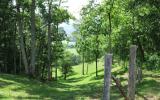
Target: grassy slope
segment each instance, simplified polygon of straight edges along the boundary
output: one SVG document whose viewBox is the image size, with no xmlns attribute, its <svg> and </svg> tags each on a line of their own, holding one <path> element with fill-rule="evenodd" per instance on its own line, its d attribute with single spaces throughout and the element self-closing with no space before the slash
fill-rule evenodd
<svg viewBox="0 0 160 100">
<path fill-rule="evenodd" d="M 89 73 L 86 75 L 82 76 L 81 73 L 81 66 L 83 65 L 78 65 L 73 67 L 74 72 L 69 76 L 67 80 L 63 80 L 61 77 L 57 82 L 54 82 L 42 83 L 36 80 L 28 79 L 22 76 L 4 74 L 0 74 L 0 99 L 29 99 L 41 99 L 70 100 L 79 100 L 102 99 L 103 95 L 102 96 L 103 90 L 103 63 L 99 61 L 99 77 L 95 79 L 95 65 L 94 63 L 89 65 Z M 158 77 L 158 72 L 151 72 L 145 71 L 144 79 L 142 83 L 141 84 L 137 86 L 138 95 L 136 96 L 138 100 L 144 100 L 143 98 L 147 97 L 148 98 L 153 98 L 148 100 L 160 100 L 160 74 Z M 127 75 L 122 68 L 117 66 L 118 67 L 113 68 L 112 71 L 113 74 L 117 74 L 116 76 L 120 78 L 121 79 L 124 86 L 127 87 L 126 85 L 127 81 Z M 115 86 L 115 85 L 112 81 L 111 92 L 111 100 L 123 100 L 123 98 L 119 93 L 119 92 Z M 152 99 L 155 98 L 157 99 Z"/>
<path fill-rule="evenodd" d="M 75 48 L 67 48 L 66 50 L 74 54 L 74 55 L 78 55 L 78 54 Z"/>
</svg>

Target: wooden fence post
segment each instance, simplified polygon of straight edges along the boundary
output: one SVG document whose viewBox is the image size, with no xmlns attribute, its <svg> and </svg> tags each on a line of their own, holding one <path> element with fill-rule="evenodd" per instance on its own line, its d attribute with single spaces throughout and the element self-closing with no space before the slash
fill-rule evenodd
<svg viewBox="0 0 160 100">
<path fill-rule="evenodd" d="M 111 77 L 111 73 L 112 59 L 112 54 L 106 54 L 105 57 L 104 71 L 104 100 L 110 100 L 110 85 Z"/>
<path fill-rule="evenodd" d="M 128 99 L 131 100 L 135 100 L 135 90 L 136 76 L 135 78 L 136 75 L 135 74 L 136 70 L 135 72 L 136 66 L 136 54 L 137 46 L 135 45 L 131 45 L 130 50 L 129 65 L 129 73 L 128 88 Z"/>
</svg>

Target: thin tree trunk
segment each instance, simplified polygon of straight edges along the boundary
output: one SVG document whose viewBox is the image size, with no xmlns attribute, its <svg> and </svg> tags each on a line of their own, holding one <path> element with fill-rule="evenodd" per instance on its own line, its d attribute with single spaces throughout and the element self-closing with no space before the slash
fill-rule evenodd
<svg viewBox="0 0 160 100">
<path fill-rule="evenodd" d="M 57 64 L 56 66 L 55 71 L 55 80 L 57 80 L 57 73 L 58 75 L 57 71 L 58 72 L 57 68 Z"/>
<path fill-rule="evenodd" d="M 96 64 L 96 77 L 98 77 L 98 59 L 99 51 L 99 47 L 98 34 L 96 36 L 96 60 L 95 58 L 96 62 L 95 60 Z"/>
<path fill-rule="evenodd" d="M 138 76 L 137 74 L 138 79 L 138 83 L 140 83 L 142 79 L 142 68 L 144 60 L 144 50 L 139 38 L 137 37 L 138 46 L 141 54 L 141 58 L 140 61 L 141 61 L 139 66 L 138 69 L 138 74 L 137 72 Z"/>
<path fill-rule="evenodd" d="M 67 76 L 65 72 L 64 77 L 65 81 Z"/>
<path fill-rule="evenodd" d="M 20 37 L 20 46 L 22 54 L 22 57 L 25 68 L 25 72 L 27 75 L 29 71 L 28 68 L 28 63 L 25 49 L 24 42 L 24 38 L 23 40 L 24 36 L 23 31 L 23 27 L 22 16 L 20 14 L 20 9 L 19 2 L 18 1 L 20 0 L 16 0 L 17 2 L 17 12 L 19 16 L 17 19 L 18 23 L 18 29 Z"/>
<path fill-rule="evenodd" d="M 31 75 L 34 76 L 35 74 L 35 61 L 36 51 L 35 53 L 36 49 L 36 47 L 35 43 L 36 45 L 35 40 L 35 0 L 32 0 L 31 11 L 31 68 L 30 66 L 31 70 Z"/>
<path fill-rule="evenodd" d="M 58 75 L 57 71 L 59 71 L 57 69 L 58 65 L 57 67 L 58 63 L 58 56 L 56 60 L 55 58 L 56 63 L 55 66 L 56 64 L 55 68 L 56 66 L 55 71 L 55 80 L 57 80 L 57 73 Z M 56 31 L 56 36 L 58 36 L 58 31 L 59 33 L 58 29 L 58 25 L 59 27 L 58 23 L 56 24 L 57 28 L 56 26 L 57 33 Z M 61 3 L 61 0 L 60 0 L 59 7 Z M 56 42 L 57 44 L 57 39 L 55 37 Z"/>
<path fill-rule="evenodd" d="M 20 51 L 19 64 L 19 73 L 21 73 L 22 63 L 22 58 L 21 51 Z"/>
<path fill-rule="evenodd" d="M 13 40 L 14 45 L 13 49 L 14 47 L 14 55 L 13 53 L 14 57 L 14 74 L 18 73 L 17 72 L 17 68 L 16 59 L 16 34 L 17 30 L 16 21 L 13 23 L 15 23 L 15 27 L 13 28 L 15 28 L 15 32 L 13 36 L 14 36 L 14 42 Z"/>
<path fill-rule="evenodd" d="M 48 80 L 51 80 L 51 72 L 52 74 L 51 69 L 51 10 L 52 0 L 48 0 L 48 7 L 49 5 L 48 12 L 48 17 L 49 15 L 48 24 Z"/>
<path fill-rule="evenodd" d="M 86 74 L 88 74 L 88 62 L 87 65 L 87 69 Z"/>
<path fill-rule="evenodd" d="M 41 79 L 44 79 L 44 74 L 45 68 L 45 64 L 42 65 L 42 66 Z"/>
<path fill-rule="evenodd" d="M 109 32 L 110 30 L 109 37 L 109 52 L 112 53 L 112 43 L 111 40 L 112 42 L 111 38 L 112 30 L 111 17 L 111 13 L 108 13 L 109 23 Z"/>
<path fill-rule="evenodd" d="M 96 54 L 96 77 L 98 77 L 98 58 Z"/>
<path fill-rule="evenodd" d="M 15 50 L 14 53 L 14 74 L 16 74 L 17 70 L 16 72 L 17 68 L 16 63 L 16 59 Z"/>
<path fill-rule="evenodd" d="M 84 75 L 84 61 L 85 63 L 84 56 L 84 50 L 83 52 L 82 58 L 83 60 L 82 71 L 82 75 Z"/>
<path fill-rule="evenodd" d="M 67 66 L 64 66 L 64 78 L 66 81 L 67 75 Z"/>
</svg>

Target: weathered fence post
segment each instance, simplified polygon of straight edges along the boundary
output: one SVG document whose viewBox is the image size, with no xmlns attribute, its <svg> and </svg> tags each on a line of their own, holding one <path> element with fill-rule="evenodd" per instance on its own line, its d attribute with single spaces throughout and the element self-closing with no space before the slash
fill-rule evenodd
<svg viewBox="0 0 160 100">
<path fill-rule="evenodd" d="M 104 100 L 110 100 L 110 85 L 111 77 L 111 73 L 112 59 L 112 54 L 106 54 L 105 57 L 104 71 Z"/>
<path fill-rule="evenodd" d="M 136 80 L 135 76 L 137 76 L 135 74 L 136 70 L 135 72 L 136 66 L 136 54 L 137 46 L 135 45 L 131 45 L 130 50 L 129 65 L 129 73 L 128 88 L 128 99 L 131 100 L 135 100 L 135 86 Z"/>
</svg>

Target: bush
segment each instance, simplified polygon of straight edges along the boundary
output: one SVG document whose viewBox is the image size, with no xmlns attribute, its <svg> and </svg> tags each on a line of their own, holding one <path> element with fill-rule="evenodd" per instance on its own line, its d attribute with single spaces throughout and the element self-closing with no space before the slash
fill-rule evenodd
<svg viewBox="0 0 160 100">
<path fill-rule="evenodd" d="M 72 65 L 77 65 L 81 63 L 81 59 L 79 55 L 74 55 L 74 53 L 71 57 L 71 65 L 74 66 Z"/>
<path fill-rule="evenodd" d="M 155 70 L 160 69 L 160 56 L 156 55 L 158 54 L 152 54 L 154 55 L 149 55 L 146 63 L 146 66 L 148 70 Z"/>
</svg>

